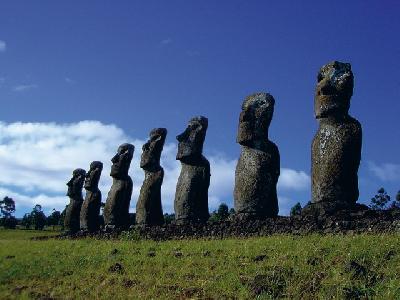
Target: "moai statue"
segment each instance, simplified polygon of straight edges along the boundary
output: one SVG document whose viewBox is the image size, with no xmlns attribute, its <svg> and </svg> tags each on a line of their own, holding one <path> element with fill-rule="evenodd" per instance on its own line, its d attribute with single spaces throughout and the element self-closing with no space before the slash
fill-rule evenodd
<svg viewBox="0 0 400 300">
<path fill-rule="evenodd" d="M 335 210 L 355 205 L 359 195 L 358 184 L 358 170 L 361 158 L 362 130 L 360 123 L 349 115 L 348 112 L 353 91 L 354 79 L 350 64 L 334 61 L 323 66 L 318 73 L 318 81 L 316 89 L 314 106 L 316 118 L 319 122 L 319 127 L 312 143 L 312 203 L 322 207 Z"/>
<path fill-rule="evenodd" d="M 280 157 L 278 147 L 268 139 L 268 131 L 273 115 L 275 101 L 272 95 L 265 93 L 257 93 L 247 97 L 242 104 L 242 111 L 240 114 L 237 141 L 241 146 L 241 153 L 236 168 L 235 176 L 234 199 L 234 204 L 237 217 L 244 218 L 260 218 L 273 217 L 277 216 L 279 210 L 276 187 L 280 173 Z"/>
<path fill-rule="evenodd" d="M 210 166 L 208 160 L 202 155 L 203 145 L 205 138 L 208 125 L 208 119 L 204 117 L 200 116 L 191 119 L 185 131 L 181 134 L 177 136 L 178 144 L 178 151 L 176 159 L 181 161 L 182 169 L 177 184 L 174 204 L 176 224 L 195 223 L 202 223 L 207 221 L 209 217 L 208 206 L 208 190 L 210 182 Z"/>
<path fill-rule="evenodd" d="M 71 180 L 67 183 L 68 189 L 67 196 L 71 197 L 70 198 L 70 203 L 67 207 L 64 222 L 64 226 L 66 231 L 73 234 L 79 231 L 80 227 L 80 212 L 83 201 L 82 192 L 83 185 L 85 178 L 86 173 L 85 170 L 79 168 L 74 170 Z"/>
<path fill-rule="evenodd" d="M 134 145 L 126 143 L 119 146 L 117 153 L 112 159 L 112 164 L 110 176 L 113 176 L 113 183 L 107 198 L 104 209 L 104 220 L 106 228 L 111 229 L 125 229 L 129 227 L 129 208 L 133 185 L 132 180 L 128 173 L 134 150 Z"/>
<path fill-rule="evenodd" d="M 86 189 L 86 196 L 81 208 L 80 217 L 80 226 L 81 230 L 92 232 L 98 231 L 100 226 L 99 219 L 102 195 L 98 187 L 98 185 L 103 167 L 102 162 L 98 161 L 93 161 L 90 165 L 90 170 L 87 172 L 84 184 L 84 188 Z"/>
<path fill-rule="evenodd" d="M 164 221 L 163 212 L 161 202 L 161 187 L 164 175 L 164 171 L 160 164 L 160 159 L 167 133 L 167 129 L 163 128 L 155 128 L 150 133 L 150 139 L 143 145 L 140 166 L 145 172 L 145 176 L 136 207 L 136 224 L 153 225 L 161 225 Z"/>
</svg>

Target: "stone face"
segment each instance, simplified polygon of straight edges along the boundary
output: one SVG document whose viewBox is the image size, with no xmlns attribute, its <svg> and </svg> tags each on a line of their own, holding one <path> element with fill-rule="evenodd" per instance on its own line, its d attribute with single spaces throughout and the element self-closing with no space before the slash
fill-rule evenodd
<svg viewBox="0 0 400 300">
<path fill-rule="evenodd" d="M 319 127 L 312 143 L 312 203 L 322 205 L 336 206 L 341 207 L 355 204 L 359 196 L 358 183 L 358 170 L 361 157 L 362 135 L 362 129 L 360 123 L 349 115 L 350 100 L 353 92 L 353 75 L 350 64 L 335 61 L 322 67 L 318 74 L 318 82 L 315 95 L 315 113 L 316 117 L 319 122 Z"/>
<path fill-rule="evenodd" d="M 134 145 L 125 143 L 119 146 L 117 153 L 112 159 L 112 165 L 110 174 L 113 178 L 113 183 L 108 195 L 104 209 L 104 220 L 106 228 L 115 228 L 124 229 L 129 227 L 129 208 L 133 185 L 132 180 L 128 174 L 130 165 L 134 151 Z"/>
<path fill-rule="evenodd" d="M 100 227 L 99 218 L 101 204 L 101 200 L 102 196 L 100 191 L 98 185 L 103 167 L 102 163 L 98 161 L 94 161 L 90 164 L 90 168 L 86 175 L 84 186 L 86 190 L 86 196 L 81 208 L 80 217 L 80 226 L 81 230 L 86 230 L 90 232 L 98 231 Z"/>
<path fill-rule="evenodd" d="M 65 216 L 64 223 L 65 230 L 71 233 L 75 233 L 79 231 L 80 227 L 80 212 L 83 200 L 82 193 L 83 184 L 84 182 L 86 173 L 85 170 L 79 168 L 74 170 L 71 180 L 67 184 L 68 188 L 67 195 L 70 199 L 70 203 L 67 207 Z"/>
<path fill-rule="evenodd" d="M 181 160 L 182 169 L 177 184 L 174 204 L 176 223 L 200 223 L 205 222 L 209 219 L 208 204 L 208 190 L 210 182 L 210 166 L 208 160 L 202 155 L 202 151 L 208 125 L 208 119 L 204 117 L 200 116 L 191 119 L 185 131 L 181 134 L 177 136 L 178 146 L 177 160 Z"/>
<path fill-rule="evenodd" d="M 246 216 L 259 218 L 272 217 L 277 216 L 279 210 L 278 205 L 276 186 L 280 173 L 280 157 L 278 147 L 272 142 L 268 140 L 268 131 L 273 115 L 275 100 L 269 93 L 257 93 L 247 97 L 244 101 L 242 107 L 242 111 L 240 115 L 237 141 L 241 146 L 241 154 L 236 168 L 235 177 L 234 200 L 235 210 L 238 217 L 242 217 Z"/>
<path fill-rule="evenodd" d="M 150 139 L 143 146 L 140 166 L 145 172 L 145 178 L 142 185 L 138 201 L 136 207 L 136 221 L 138 224 L 153 225 L 161 225 L 164 221 L 163 212 L 161 202 L 161 187 L 164 175 L 164 171 L 160 164 L 160 158 L 167 134 L 167 129 L 163 128 L 155 128 L 150 133 Z"/>
</svg>

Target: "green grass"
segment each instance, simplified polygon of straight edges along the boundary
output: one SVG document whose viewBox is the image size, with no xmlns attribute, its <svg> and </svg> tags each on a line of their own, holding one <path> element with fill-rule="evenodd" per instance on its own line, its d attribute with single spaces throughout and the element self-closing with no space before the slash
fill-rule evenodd
<svg viewBox="0 0 400 300">
<path fill-rule="evenodd" d="M 97 240 L 93 239 L 71 240 L 51 240 L 31 241 L 28 237 L 44 234 L 32 231 L 12 230 L 0 230 L 0 298 L 16 298 L 21 299 L 51 297 L 55 298 L 116 299 L 124 298 L 151 299 L 201 298 L 226 299 L 230 298 L 247 299 L 269 299 L 274 297 L 322 299 L 362 297 L 386 299 L 400 299 L 400 235 L 383 235 L 325 236 L 317 235 L 301 236 L 279 235 L 259 238 L 214 240 L 189 240 L 157 242 L 142 240 Z M 121 271 L 116 264 L 122 265 Z"/>
</svg>

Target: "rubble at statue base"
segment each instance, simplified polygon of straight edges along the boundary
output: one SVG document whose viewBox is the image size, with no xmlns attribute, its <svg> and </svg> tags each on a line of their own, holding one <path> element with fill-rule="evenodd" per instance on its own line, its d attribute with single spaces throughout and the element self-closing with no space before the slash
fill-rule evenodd
<svg viewBox="0 0 400 300">
<path fill-rule="evenodd" d="M 144 226 L 142 225 L 132 226 L 127 233 L 123 233 L 125 238 L 131 236 L 135 239 L 139 238 L 157 240 L 173 240 L 197 238 L 211 238 L 211 239 L 252 237 L 267 236 L 277 234 L 283 234 L 304 235 L 317 233 L 318 234 L 350 234 L 373 233 L 379 234 L 386 233 L 395 233 L 400 234 L 400 209 L 382 211 L 367 209 L 362 210 L 358 209 L 351 212 L 342 210 L 330 215 L 323 215 L 323 217 L 316 217 L 309 215 L 302 215 L 290 217 L 286 216 L 278 216 L 274 218 L 238 220 L 236 217 L 232 219 L 228 219 L 224 221 L 200 223 L 188 223 L 181 225 L 175 223 L 156 226 Z M 101 231 L 96 234 L 96 238 L 117 238 L 122 232 L 116 230 L 114 231 Z M 94 236 L 89 233 L 80 232 L 72 236 L 64 237 L 65 238 L 78 238 L 88 236 Z"/>
</svg>

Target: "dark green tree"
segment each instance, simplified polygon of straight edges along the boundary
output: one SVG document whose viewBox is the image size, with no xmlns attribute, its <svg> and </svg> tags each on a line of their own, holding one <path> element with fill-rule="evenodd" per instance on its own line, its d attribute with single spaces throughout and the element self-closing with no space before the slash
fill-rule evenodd
<svg viewBox="0 0 400 300">
<path fill-rule="evenodd" d="M 371 197 L 371 202 L 370 206 L 372 209 L 379 210 L 384 210 L 389 202 L 390 201 L 390 197 L 384 189 L 382 186 L 377 192 L 377 193 L 372 199 Z"/>
<path fill-rule="evenodd" d="M 400 191 L 398 191 L 395 199 L 391 204 L 390 209 L 400 209 Z"/>
<path fill-rule="evenodd" d="M 175 219 L 175 214 L 171 214 L 165 213 L 164 216 L 164 220 L 165 224 L 171 224 Z"/>
<path fill-rule="evenodd" d="M 3 217 L 11 217 L 15 211 L 15 201 L 11 198 L 7 196 L 0 201 L 0 210 Z"/>
<path fill-rule="evenodd" d="M 61 216 L 61 213 L 55 209 L 54 208 L 52 212 L 47 218 L 47 225 L 52 226 L 54 231 L 55 226 L 59 224 Z"/>
<path fill-rule="evenodd" d="M 35 230 L 43 230 L 46 223 L 47 219 L 42 209 L 41 205 L 37 204 L 36 204 L 31 213 L 31 220 L 33 227 L 34 225 Z"/>
<path fill-rule="evenodd" d="M 66 212 L 68 205 L 66 205 L 64 209 L 61 213 L 59 221 L 59 225 L 60 225 L 62 230 L 64 230 L 64 223 Z"/>
<path fill-rule="evenodd" d="M 222 221 L 228 218 L 229 216 L 229 210 L 228 206 L 224 203 L 223 203 L 218 207 L 217 211 L 213 211 L 210 216 L 209 221 L 211 222 L 215 222 Z"/>
<path fill-rule="evenodd" d="M 29 213 L 25 213 L 21 221 L 21 225 L 25 227 L 27 229 L 29 229 L 31 225 L 32 221 L 31 220 L 31 214 Z"/>
<path fill-rule="evenodd" d="M 220 220 L 224 220 L 229 217 L 229 209 L 227 204 L 223 203 L 218 207 L 217 213 L 220 219 Z"/>
<path fill-rule="evenodd" d="M 0 221 L 2 226 L 9 229 L 15 229 L 17 224 L 17 220 L 16 219 L 13 215 L 15 211 L 15 201 L 11 198 L 7 196 L 0 201 L 0 211 L 2 216 Z"/>
<path fill-rule="evenodd" d="M 290 216 L 296 216 L 301 214 L 302 207 L 300 203 L 298 202 L 291 208 L 290 212 Z"/>
</svg>

